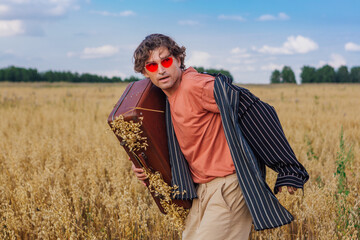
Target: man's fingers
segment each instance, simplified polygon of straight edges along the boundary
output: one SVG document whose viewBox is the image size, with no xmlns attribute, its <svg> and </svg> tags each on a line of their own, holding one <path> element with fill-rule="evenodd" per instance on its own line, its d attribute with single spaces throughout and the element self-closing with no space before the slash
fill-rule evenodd
<svg viewBox="0 0 360 240">
<path fill-rule="evenodd" d="M 147 178 L 146 174 L 145 174 L 143 169 L 141 168 L 136 168 L 134 164 L 132 164 L 132 170 L 138 179 L 142 181 L 146 180 Z"/>
<path fill-rule="evenodd" d="M 287 185 L 287 189 L 290 194 L 294 194 L 297 189 L 296 187 L 288 186 Z M 282 186 L 280 187 L 278 187 L 278 192 L 281 193 L 282 191 Z"/>
<path fill-rule="evenodd" d="M 134 171 L 134 172 L 136 176 L 139 180 L 143 180 L 147 179 L 147 178 L 146 174 L 142 171 L 136 172 L 138 171 Z"/>
<path fill-rule="evenodd" d="M 131 169 L 136 173 L 142 173 L 145 171 L 141 168 L 137 168 L 135 167 Z"/>
<path fill-rule="evenodd" d="M 294 192 L 297 191 L 297 188 L 290 186 L 286 187 L 288 188 L 288 192 L 291 194 L 292 194 L 296 193 Z"/>
</svg>

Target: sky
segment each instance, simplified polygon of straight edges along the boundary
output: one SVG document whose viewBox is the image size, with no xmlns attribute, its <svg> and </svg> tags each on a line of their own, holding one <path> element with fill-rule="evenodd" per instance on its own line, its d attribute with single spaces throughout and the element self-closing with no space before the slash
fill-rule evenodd
<svg viewBox="0 0 360 240">
<path fill-rule="evenodd" d="M 146 36 L 153 33 L 160 33 L 170 36 L 181 46 L 187 47 L 185 65 L 229 70 L 235 82 L 246 84 L 269 84 L 271 72 L 276 69 L 280 70 L 286 65 L 294 70 L 297 82 L 300 83 L 301 68 L 306 65 L 318 68 L 328 63 L 336 69 L 342 65 L 350 67 L 360 66 L 360 0 L 292 0 L 254 0 L 250 1 L 230 0 L 213 1 L 207 0 L 160 0 L 156 1 L 144 0 L 0 0 L 0 68 L 12 66 L 37 69 L 41 72 L 49 70 L 96 74 L 109 77 L 118 76 L 123 78 L 131 76 L 143 77 L 133 71 L 133 52 Z"/>
</svg>

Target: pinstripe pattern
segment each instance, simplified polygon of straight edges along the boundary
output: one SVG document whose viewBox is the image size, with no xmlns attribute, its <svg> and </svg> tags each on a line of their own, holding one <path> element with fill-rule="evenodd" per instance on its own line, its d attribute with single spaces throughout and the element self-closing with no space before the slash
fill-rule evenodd
<svg viewBox="0 0 360 240">
<path fill-rule="evenodd" d="M 302 188 L 304 183 L 308 180 L 308 175 L 305 169 L 297 160 L 284 134 L 279 120 L 273 107 L 261 101 L 246 89 L 231 84 L 231 79 L 220 74 L 215 77 L 214 92 L 215 99 L 219 108 L 226 138 L 234 163 L 240 186 L 242 190 L 245 200 L 253 218 L 255 230 L 259 230 L 277 227 L 291 222 L 293 217 L 279 202 L 268 186 L 265 181 L 265 164 L 277 172 L 278 172 L 278 177 L 275 187 L 286 185 Z M 180 191 L 186 190 L 185 196 L 178 196 L 178 198 L 189 199 L 196 197 L 196 193 L 195 189 L 186 160 L 182 154 L 173 129 L 170 113 L 169 105 L 167 102 L 167 128 L 170 156 L 170 161 L 172 168 L 172 180 L 174 184 L 179 186 Z"/>
<path fill-rule="evenodd" d="M 170 110 L 170 105 L 168 101 L 166 101 L 166 119 L 168 142 L 169 152 L 172 177 L 172 186 L 178 186 L 178 189 L 182 194 L 176 196 L 175 198 L 186 200 L 197 198 L 195 187 L 190 172 L 188 164 L 185 158 L 182 153 L 175 134 L 172 122 Z"/>
</svg>

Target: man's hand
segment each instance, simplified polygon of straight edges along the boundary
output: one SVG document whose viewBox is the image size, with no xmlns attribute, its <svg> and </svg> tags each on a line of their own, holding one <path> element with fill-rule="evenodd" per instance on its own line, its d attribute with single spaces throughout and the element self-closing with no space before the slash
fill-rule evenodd
<svg viewBox="0 0 360 240">
<path fill-rule="evenodd" d="M 143 181 L 147 179 L 147 177 L 142 168 L 136 168 L 134 164 L 132 162 L 132 170 L 137 178 L 141 181 L 142 181 L 143 185 L 144 185 L 146 186 L 145 182 Z"/>
<path fill-rule="evenodd" d="M 287 186 L 287 189 L 288 191 L 291 195 L 295 193 L 296 190 L 297 192 L 297 188 L 291 186 Z M 281 193 L 282 191 L 282 187 L 278 187 L 278 192 Z"/>
</svg>

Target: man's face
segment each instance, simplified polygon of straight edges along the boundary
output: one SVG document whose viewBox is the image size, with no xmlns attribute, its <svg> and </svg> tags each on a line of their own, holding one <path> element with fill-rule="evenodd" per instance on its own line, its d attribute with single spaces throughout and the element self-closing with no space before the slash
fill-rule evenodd
<svg viewBox="0 0 360 240">
<path fill-rule="evenodd" d="M 182 72 L 180 66 L 181 64 L 180 59 L 176 58 L 170 54 L 169 50 L 165 47 L 159 47 L 150 52 L 150 57 L 145 63 L 145 65 L 152 63 L 155 65 L 157 64 L 157 70 L 153 72 L 150 71 L 145 67 L 143 72 L 144 76 L 150 78 L 153 84 L 162 89 L 167 96 L 171 96 L 175 91 L 179 85 L 181 80 Z M 163 60 L 167 61 L 169 57 L 172 58 L 172 64 L 168 67 Z"/>
</svg>

